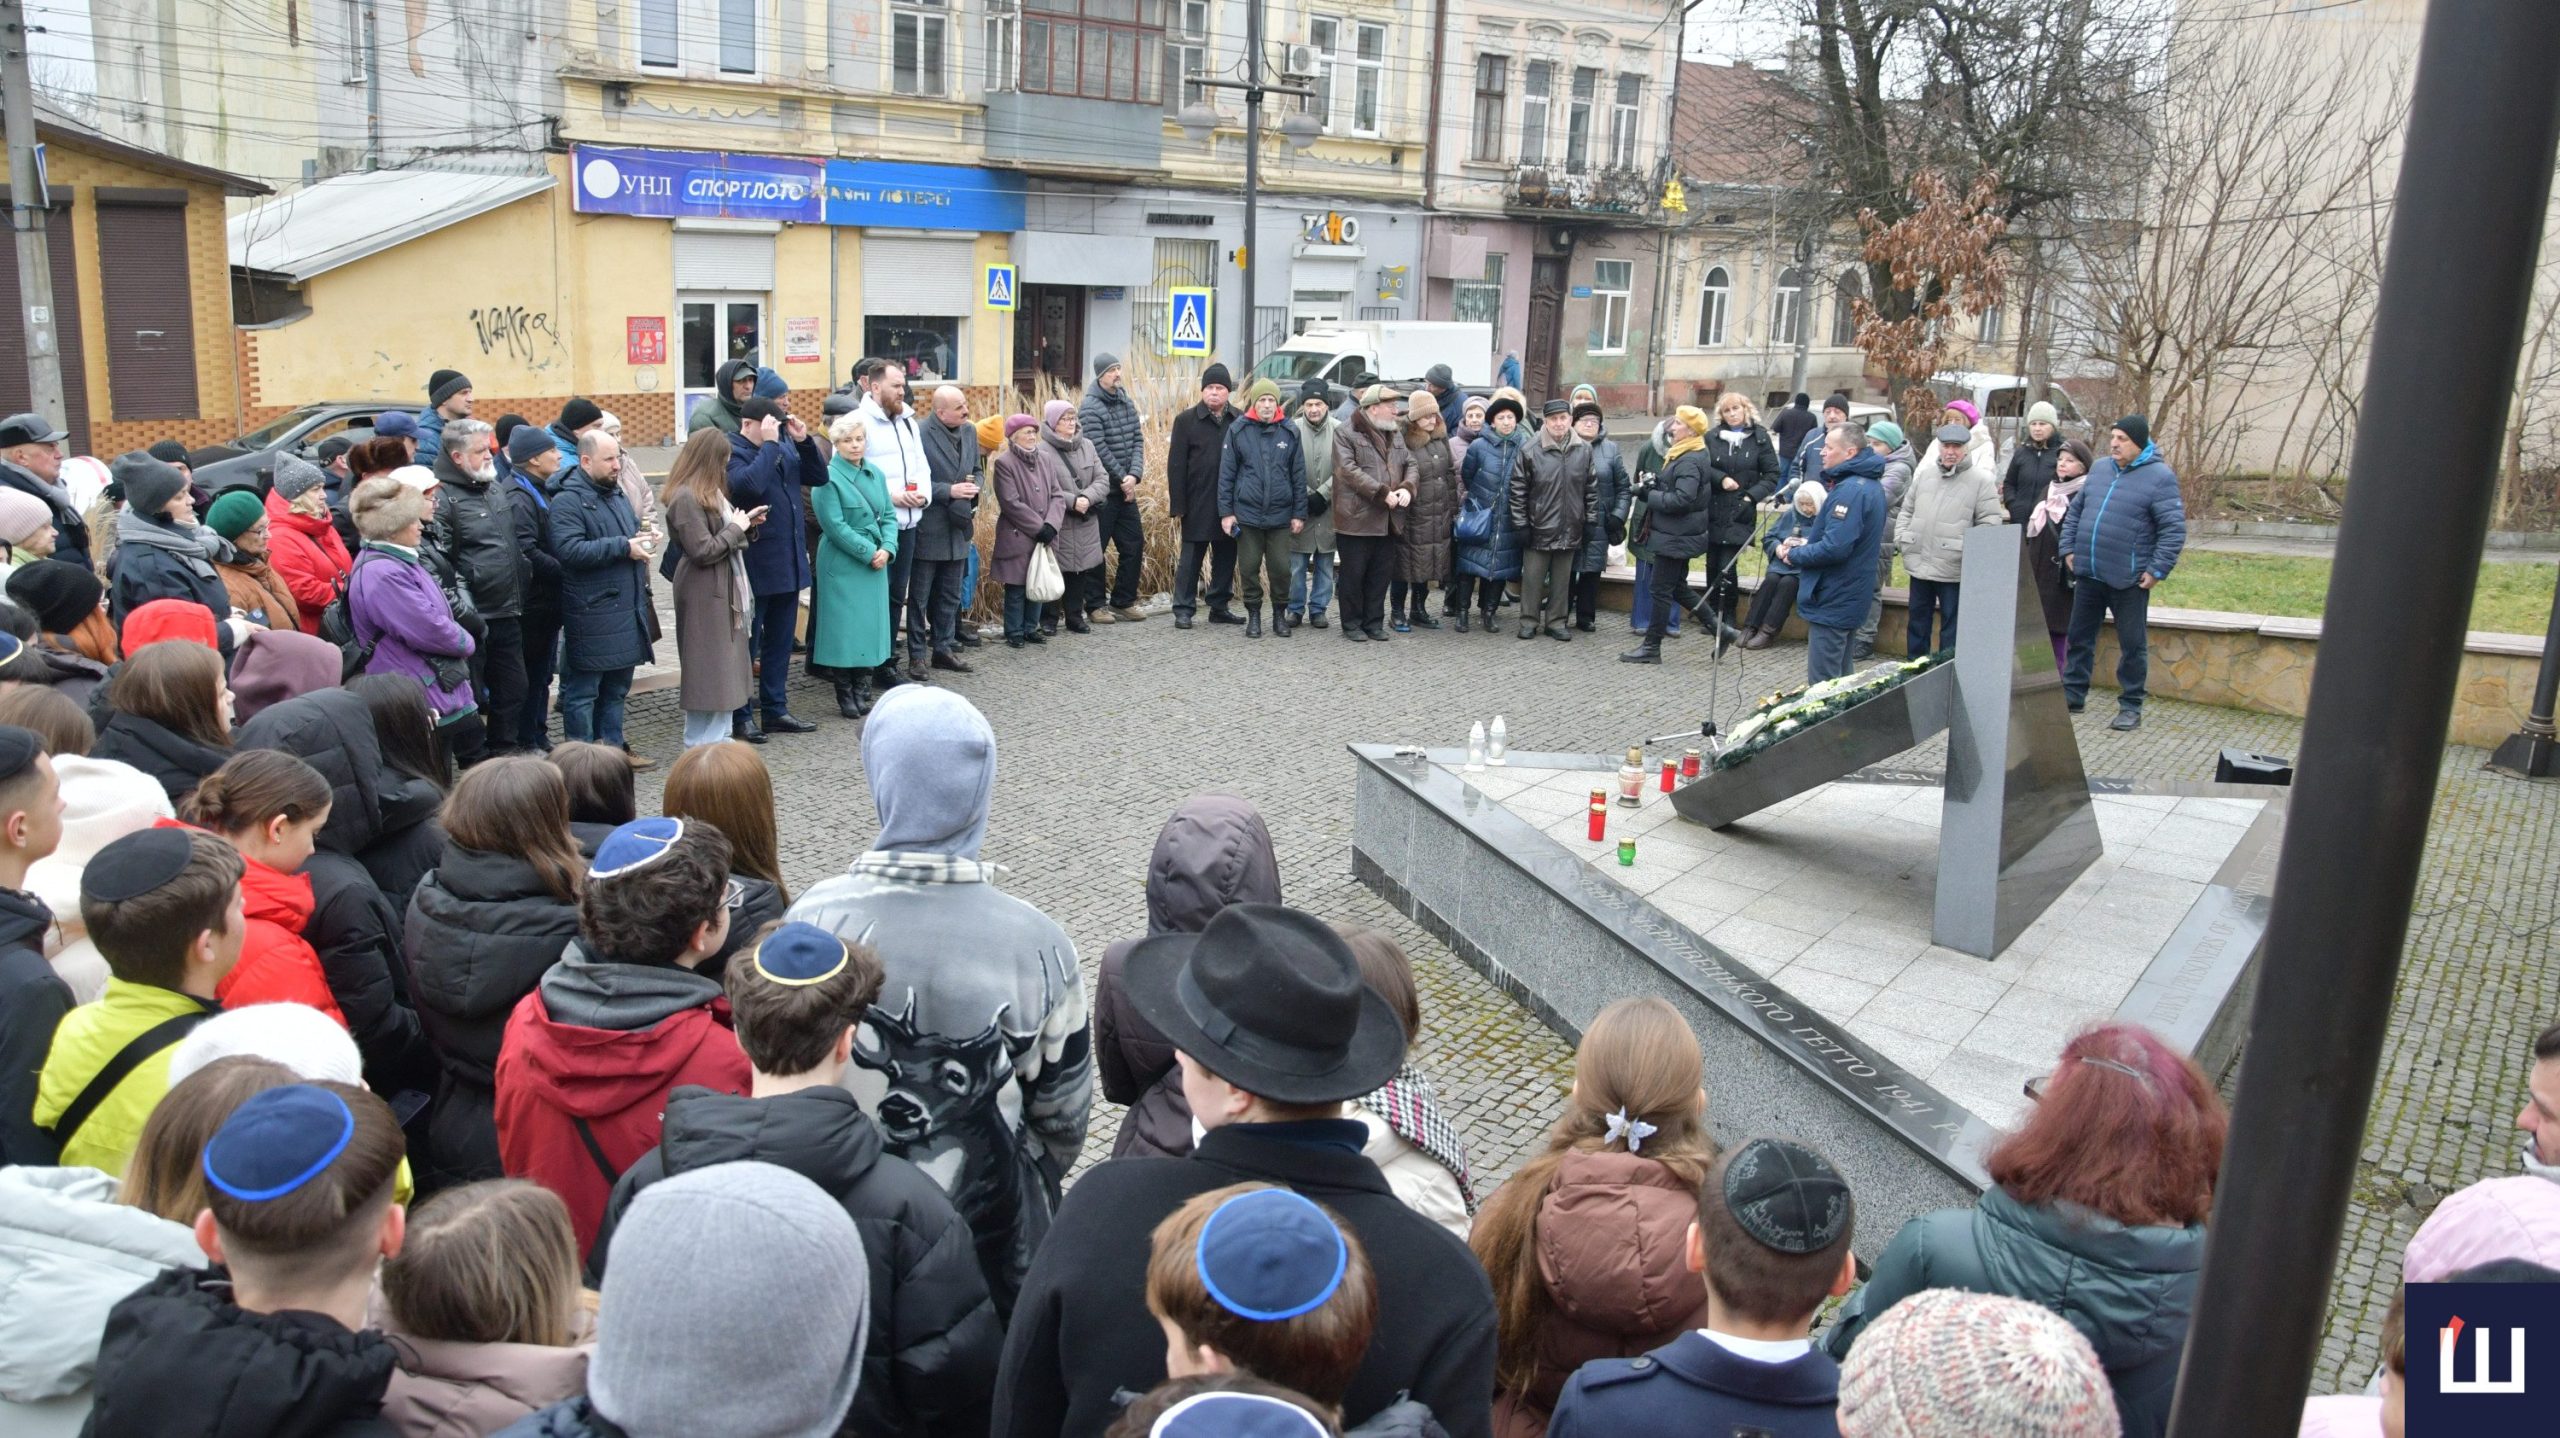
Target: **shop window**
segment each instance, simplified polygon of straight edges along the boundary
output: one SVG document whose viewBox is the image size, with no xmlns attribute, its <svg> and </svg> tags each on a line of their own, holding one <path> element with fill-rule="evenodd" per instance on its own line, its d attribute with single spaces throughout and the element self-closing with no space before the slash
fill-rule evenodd
<svg viewBox="0 0 2560 1438">
<path fill-rule="evenodd" d="M 1864 285 L 1860 270 L 1853 266 L 1842 271 L 1835 287 L 1831 344 L 1836 347 L 1855 346 L 1857 329 L 1855 303 L 1863 297 Z"/>
<path fill-rule="evenodd" d="M 1480 55 L 1477 61 L 1471 156 L 1480 161 L 1500 161 L 1503 151 L 1502 138 L 1507 98 L 1508 57 L 1499 55 Z"/>
<path fill-rule="evenodd" d="M 1452 288 L 1452 320 L 1464 322 L 1481 322 L 1491 326 L 1491 349 L 1502 350 L 1502 307 L 1504 272 L 1507 256 L 1497 251 L 1486 254 L 1483 278 L 1476 280 L 1454 282 Z"/>
<path fill-rule="evenodd" d="M 893 91 L 903 95 L 940 96 L 948 93 L 946 62 L 947 19 L 944 0 L 900 0 L 892 15 Z"/>
<path fill-rule="evenodd" d="M 1168 33 L 1164 52 L 1165 68 L 1163 101 L 1167 114 L 1174 115 L 1205 96 L 1202 87 L 1184 77 L 1206 72 L 1209 67 L 1209 0 L 1173 0 L 1168 6 Z"/>
<path fill-rule="evenodd" d="M 1162 98 L 1162 49 L 1164 42 L 1164 0 L 1023 0 L 1022 63 L 1019 85 L 1022 92 L 1159 105 Z"/>
<path fill-rule="evenodd" d="M 1616 94 L 1612 112 L 1610 138 L 1610 165 L 1619 169 L 1636 168 L 1643 77 L 1635 74 L 1620 74 L 1616 79 Z"/>
<path fill-rule="evenodd" d="M 912 394 L 918 382 L 940 383 L 957 377 L 962 319 L 956 316 L 903 316 L 875 315 L 865 318 L 863 351 L 903 367 Z"/>
<path fill-rule="evenodd" d="M 1597 97 L 1599 70 L 1579 66 L 1573 73 L 1568 109 L 1565 154 L 1565 167 L 1576 172 L 1589 166 L 1593 115 Z"/>
<path fill-rule="evenodd" d="M 1725 344 L 1731 294 L 1731 278 L 1727 269 L 1719 264 L 1707 270 L 1701 289 L 1701 304 L 1695 342 L 1702 347 L 1719 347 Z"/>
<path fill-rule="evenodd" d="M 1771 341 L 1773 345 L 1792 346 L 1798 342 L 1802 316 L 1805 280 L 1801 270 L 1789 267 L 1779 274 L 1772 302 Z"/>
<path fill-rule="evenodd" d="M 1551 61 L 1530 61 L 1525 68 L 1519 157 L 1522 165 L 1543 165 L 1547 158 L 1547 136 L 1554 67 Z"/>
<path fill-rule="evenodd" d="M 1632 261 L 1603 260 L 1595 262 L 1592 288 L 1593 320 L 1588 349 L 1594 354 L 1622 354 L 1627 350 L 1631 299 Z"/>
</svg>

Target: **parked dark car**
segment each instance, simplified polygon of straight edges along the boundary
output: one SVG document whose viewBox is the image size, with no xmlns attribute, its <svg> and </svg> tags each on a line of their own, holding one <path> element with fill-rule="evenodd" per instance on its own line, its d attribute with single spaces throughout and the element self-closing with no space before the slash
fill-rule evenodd
<svg viewBox="0 0 2560 1438">
<path fill-rule="evenodd" d="M 341 435 L 356 444 L 372 437 L 374 418 L 392 407 L 381 401 L 338 401 L 303 405 L 225 444 L 205 447 L 190 456 L 196 482 L 212 492 L 247 487 L 263 493 L 271 486 L 275 456 L 282 453 L 317 462 L 316 450 L 323 440 Z"/>
</svg>

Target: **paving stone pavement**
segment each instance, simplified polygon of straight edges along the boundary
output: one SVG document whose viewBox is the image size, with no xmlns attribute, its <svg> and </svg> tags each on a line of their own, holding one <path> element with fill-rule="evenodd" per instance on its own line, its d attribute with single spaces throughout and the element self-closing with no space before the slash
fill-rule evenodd
<svg viewBox="0 0 2560 1438">
<path fill-rule="evenodd" d="M 1419 1059 L 1468 1142 L 1482 1194 L 1540 1147 L 1570 1080 L 1570 1050 L 1538 1022 L 1349 876 L 1353 742 L 1462 743 L 1470 721 L 1504 714 L 1515 749 L 1610 752 L 1652 735 L 1694 730 L 1711 693 L 1704 645 L 1674 640 L 1656 669 L 1614 663 L 1628 642 L 1622 614 L 1569 644 L 1445 631 L 1396 636 L 1387 646 L 1345 644 L 1338 628 L 1248 642 L 1227 626 L 1176 631 L 1163 613 L 1017 653 L 993 642 L 972 654 L 978 673 L 940 677 L 990 715 L 1000 753 L 987 857 L 1006 866 L 1004 887 L 1054 914 L 1074 938 L 1089 974 L 1107 942 L 1144 932 L 1143 874 L 1158 826 L 1181 797 L 1203 788 L 1230 788 L 1256 803 L 1273 833 L 1288 900 L 1321 915 L 1382 925 L 1413 954 L 1426 1015 Z M 2374 1366 L 2375 1332 L 2397 1281 L 2400 1250 L 2427 1205 L 2469 1181 L 2516 1172 L 2514 1126 L 2529 1038 L 2560 1002 L 2560 789 L 2484 776 L 2480 750 L 2450 750 L 2315 1387 L 2317 1391 L 2359 1388 Z M 839 870 L 866 846 L 875 824 L 858 757 L 858 725 L 836 718 L 828 692 L 803 680 L 794 684 L 794 710 L 823 724 L 815 735 L 777 739 L 762 751 L 775 772 L 786 874 L 796 889 Z M 2154 699 L 2138 733 L 2108 731 L 2109 704 L 2095 703 L 2075 724 L 2091 775 L 2205 780 L 2222 746 L 2295 753 L 2299 721 Z M 1802 679 L 1802 646 L 1729 656 L 1716 691 L 1729 722 L 1754 696 Z M 634 695 L 628 733 L 640 752 L 671 760 L 682 722 L 671 691 Z M 1098 1102 L 1085 1162 L 1106 1153 L 1121 1111 Z M 1935 743 L 1910 755 L 1910 767 L 1937 768 L 1944 750 Z M 644 776 L 643 805 L 655 805 L 664 765 Z"/>
</svg>

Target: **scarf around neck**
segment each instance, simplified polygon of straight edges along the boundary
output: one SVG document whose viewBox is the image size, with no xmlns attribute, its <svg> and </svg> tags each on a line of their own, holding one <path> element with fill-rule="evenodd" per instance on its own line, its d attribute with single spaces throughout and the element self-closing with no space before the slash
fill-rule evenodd
<svg viewBox="0 0 2560 1438">
<path fill-rule="evenodd" d="M 1691 435 L 1673 444 L 1665 451 L 1664 460 L 1666 465 L 1686 454 L 1703 450 L 1705 443 L 1704 436 Z"/>
<path fill-rule="evenodd" d="M 2087 476 L 2084 474 L 2067 481 L 2058 479 L 2052 482 L 2043 498 L 2031 511 L 2027 520 L 2026 533 L 2031 537 L 2041 533 L 2047 526 L 2060 523 L 2072 497 L 2085 485 Z"/>
<path fill-rule="evenodd" d="M 116 534 L 119 544 L 137 544 L 161 549 L 179 557 L 196 576 L 207 579 L 216 578 L 207 546 L 194 530 L 181 528 L 174 523 L 140 515 L 128 508 L 118 515 Z"/>
<path fill-rule="evenodd" d="M 1461 1135 L 1437 1108 L 1435 1095 L 1428 1078 L 1408 1063 L 1386 1085 L 1357 1101 L 1384 1121 L 1392 1132 L 1452 1173 L 1467 1213 L 1476 1214 L 1478 1205 L 1472 1187 L 1468 1160 Z"/>
</svg>

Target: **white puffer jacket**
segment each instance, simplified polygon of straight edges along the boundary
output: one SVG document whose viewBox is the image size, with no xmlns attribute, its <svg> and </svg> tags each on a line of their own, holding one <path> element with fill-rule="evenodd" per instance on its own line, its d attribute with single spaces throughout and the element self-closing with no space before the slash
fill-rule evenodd
<svg viewBox="0 0 2560 1438">
<path fill-rule="evenodd" d="M 0 1432 L 15 1438 L 48 1438 L 79 1433 L 91 1406 L 90 1381 L 110 1308 L 168 1267 L 202 1267 L 206 1261 L 189 1228 L 116 1202 L 117 1180 L 93 1168 L 0 1167 Z"/>
</svg>

